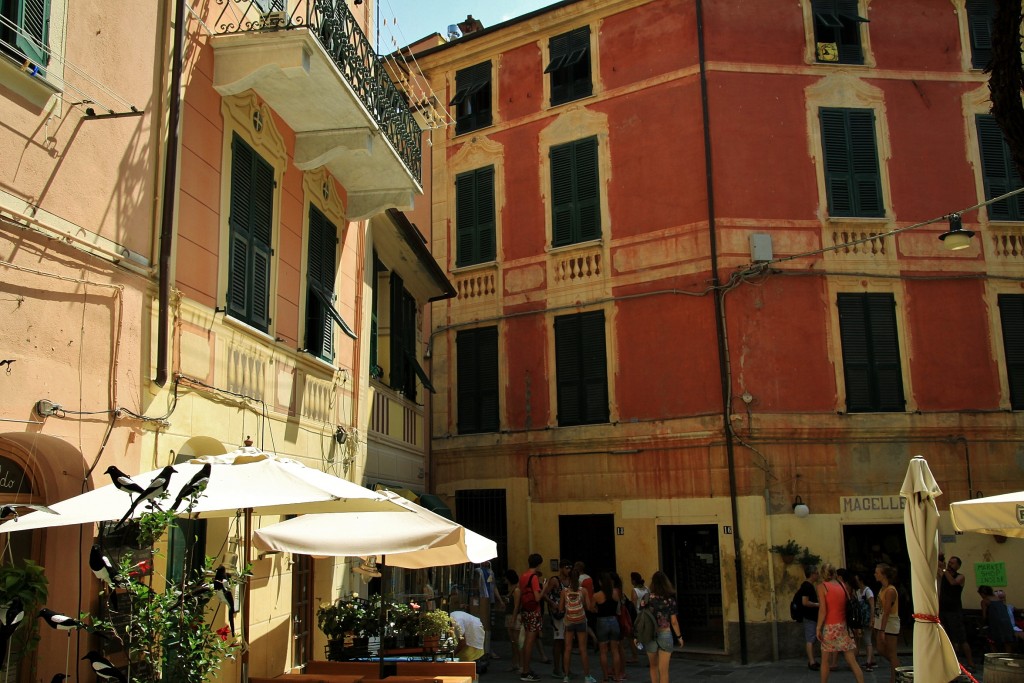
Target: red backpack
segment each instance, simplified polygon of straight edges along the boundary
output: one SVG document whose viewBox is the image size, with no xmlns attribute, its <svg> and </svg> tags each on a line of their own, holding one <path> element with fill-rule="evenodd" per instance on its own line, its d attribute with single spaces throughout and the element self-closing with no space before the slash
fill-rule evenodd
<svg viewBox="0 0 1024 683">
<path fill-rule="evenodd" d="M 520 606 L 522 611 L 536 611 L 540 608 L 538 597 L 540 586 L 535 572 L 526 572 L 520 578 L 519 584 L 520 590 Z M 536 589 L 533 587 L 536 583 Z"/>
</svg>

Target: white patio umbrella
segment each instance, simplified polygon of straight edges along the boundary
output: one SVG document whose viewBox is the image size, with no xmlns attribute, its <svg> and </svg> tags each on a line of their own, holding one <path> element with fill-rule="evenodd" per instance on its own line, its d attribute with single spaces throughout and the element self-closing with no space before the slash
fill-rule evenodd
<svg viewBox="0 0 1024 683">
<path fill-rule="evenodd" d="M 914 666 L 914 679 L 916 683 L 948 683 L 959 675 L 960 667 L 952 646 L 943 628 L 938 623 L 938 595 L 936 578 L 938 562 L 938 511 L 934 500 L 941 492 L 923 456 L 915 456 L 910 462 L 900 493 L 908 500 L 904 512 L 905 531 L 908 551 L 911 562 L 911 580 L 915 618 L 913 658 Z"/>
<path fill-rule="evenodd" d="M 255 530 L 254 545 L 259 549 L 323 556 L 350 556 L 355 557 L 384 556 L 387 567 L 422 568 L 471 562 L 478 563 L 497 557 L 496 543 L 390 491 L 382 491 L 393 503 L 402 508 L 403 512 L 348 512 L 309 514 Z"/>
<path fill-rule="evenodd" d="M 983 533 L 1024 538 L 1024 491 L 1010 493 L 952 503 L 949 508 L 954 526 L 958 531 Z"/>
<path fill-rule="evenodd" d="M 391 498 L 351 482 L 287 459 L 276 457 L 251 447 L 244 447 L 232 453 L 219 456 L 205 456 L 175 465 L 168 490 L 169 498 L 159 503 L 163 508 L 172 502 L 177 494 L 206 463 L 212 464 L 209 484 L 191 512 L 200 518 L 230 517 L 246 510 L 256 515 L 272 515 L 335 511 L 404 511 Z M 117 520 L 125 514 L 134 496 L 119 490 L 110 484 L 49 506 L 57 515 L 38 510 L 0 524 L 0 533 Z M 144 489 L 161 470 L 131 476 Z M 132 517 L 137 517 L 147 510 L 140 504 Z M 184 502 L 179 511 L 186 514 Z"/>
</svg>

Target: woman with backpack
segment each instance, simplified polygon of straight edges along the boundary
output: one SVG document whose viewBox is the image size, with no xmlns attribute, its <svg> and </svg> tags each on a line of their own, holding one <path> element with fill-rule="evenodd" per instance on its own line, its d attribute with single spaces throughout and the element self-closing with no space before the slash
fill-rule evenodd
<svg viewBox="0 0 1024 683">
<path fill-rule="evenodd" d="M 571 669 L 570 665 L 573 641 L 576 640 L 579 648 L 584 678 L 584 683 L 596 683 L 595 679 L 590 675 L 587 641 L 588 637 L 586 612 L 593 610 L 592 598 L 586 588 L 582 587 L 580 583 L 580 572 L 577 564 L 570 574 L 569 585 L 567 589 L 561 592 L 559 611 L 563 613 L 564 635 L 563 672 L 567 675 L 563 676 L 563 683 L 569 683 L 570 679 L 567 674 Z"/>
<path fill-rule="evenodd" d="M 646 609 L 654 619 L 656 626 L 654 639 L 641 643 L 647 653 L 651 683 L 669 683 L 669 665 L 676 641 L 681 648 L 684 644 L 677 615 L 678 610 L 675 589 L 665 573 L 657 570 L 652 576 Z M 643 618 L 638 614 L 637 623 Z M 635 633 L 641 634 L 639 627 Z"/>
<path fill-rule="evenodd" d="M 838 580 L 835 566 L 826 562 L 821 569 L 822 582 L 816 587 L 819 606 L 817 625 L 817 637 L 821 644 L 822 662 L 820 669 L 820 683 L 826 683 L 832 668 L 829 664 L 830 658 L 826 653 L 842 653 L 857 682 L 864 683 L 863 675 L 856 658 L 856 645 L 847 626 L 847 605 L 851 596 L 842 582 Z"/>
<path fill-rule="evenodd" d="M 869 621 L 874 613 L 875 596 L 871 588 L 865 583 L 862 575 L 858 571 L 852 574 L 855 590 L 855 596 L 862 610 L 866 610 Z M 866 653 L 865 671 L 870 672 L 874 671 L 876 667 L 874 652 L 872 629 L 870 623 L 862 630 L 863 642 Z"/>
</svg>

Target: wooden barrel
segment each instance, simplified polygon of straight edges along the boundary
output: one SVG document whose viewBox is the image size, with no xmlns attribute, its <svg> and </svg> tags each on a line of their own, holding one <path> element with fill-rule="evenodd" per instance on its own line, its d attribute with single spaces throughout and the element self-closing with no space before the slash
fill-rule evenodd
<svg viewBox="0 0 1024 683">
<path fill-rule="evenodd" d="M 913 683 L 914 679 L 913 666 L 901 666 L 895 668 L 896 682 L 899 683 Z"/>
<path fill-rule="evenodd" d="M 1009 653 L 986 653 L 984 659 L 984 671 L 983 678 L 986 683 L 1024 683 L 1024 655 Z"/>
</svg>

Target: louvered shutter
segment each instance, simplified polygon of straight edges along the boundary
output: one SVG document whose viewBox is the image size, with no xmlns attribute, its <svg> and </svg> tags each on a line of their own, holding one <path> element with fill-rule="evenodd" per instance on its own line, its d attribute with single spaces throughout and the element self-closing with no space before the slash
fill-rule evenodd
<svg viewBox="0 0 1024 683">
<path fill-rule="evenodd" d="M 849 126 L 850 145 L 856 202 L 855 215 L 865 217 L 880 217 L 884 215 L 875 131 L 874 111 L 870 110 L 847 110 Z"/>
<path fill-rule="evenodd" d="M 551 163 L 552 203 L 552 241 L 554 247 L 574 243 L 573 217 L 575 212 L 573 158 L 573 149 L 571 143 L 551 148 L 550 154 Z"/>
<path fill-rule="evenodd" d="M 499 431 L 498 407 L 498 338 L 496 326 L 462 331 L 457 334 L 456 341 L 458 383 L 458 432 L 462 434 Z"/>
<path fill-rule="evenodd" d="M 867 319 L 862 295 L 851 295 L 839 294 L 837 301 L 840 323 L 842 355 L 848 412 L 869 412 L 873 410 L 871 391 L 872 382 L 871 377 L 872 373 L 868 343 Z"/>
<path fill-rule="evenodd" d="M 309 217 L 309 242 L 307 251 L 306 344 L 307 350 L 328 361 L 333 361 L 333 332 L 335 323 L 330 311 L 326 309 L 323 301 L 312 292 L 316 289 L 326 302 L 333 305 L 334 296 L 335 264 L 337 242 L 336 227 L 316 206 L 311 205 Z"/>
<path fill-rule="evenodd" d="M 50 0 L 14 0 L 17 7 L 17 25 L 20 29 L 15 38 L 16 46 L 35 64 L 41 67 L 45 66 L 49 63 L 48 44 L 48 39 L 50 16 Z"/>
<path fill-rule="evenodd" d="M 403 327 L 402 305 L 403 281 L 399 275 L 392 273 L 390 277 L 390 368 L 389 385 L 395 390 L 403 390 L 406 383 L 407 371 L 404 353 L 404 337 L 406 331 Z"/>
<path fill-rule="evenodd" d="M 230 316 L 243 320 L 248 319 L 250 245 L 250 200 L 253 182 L 252 175 L 254 151 L 236 135 L 232 141 L 231 192 L 229 208 L 229 266 L 227 296 L 227 311 Z"/>
<path fill-rule="evenodd" d="M 251 199 L 251 243 L 253 256 L 252 275 L 251 324 L 265 332 L 269 327 L 269 303 L 271 263 L 272 257 L 271 242 L 274 193 L 274 169 L 258 155 L 254 153 L 253 182 L 253 191 Z"/>
<path fill-rule="evenodd" d="M 496 230 L 495 209 L 494 166 L 489 166 L 475 172 L 476 215 L 475 220 L 476 244 L 476 262 L 483 263 L 495 260 L 496 251 Z"/>
<path fill-rule="evenodd" d="M 562 426 L 578 425 L 582 423 L 581 388 L 583 384 L 583 378 L 580 372 L 580 340 L 581 328 L 579 316 L 562 316 L 555 319 L 555 339 L 558 424 Z"/>
<path fill-rule="evenodd" d="M 475 172 L 460 173 L 456 178 L 456 267 L 463 266 L 475 263 L 475 241 L 476 191 Z"/>
<path fill-rule="evenodd" d="M 845 111 L 837 109 L 820 109 L 820 116 L 825 169 L 825 177 L 829 214 L 833 216 L 849 216 L 854 215 L 853 175 L 848 154 Z"/>
<path fill-rule="evenodd" d="M 966 7 L 968 26 L 972 53 L 971 58 L 973 68 L 980 69 L 986 68 L 992 56 L 992 45 L 991 34 L 992 24 L 995 17 L 996 4 L 994 0 L 967 0 Z"/>
<path fill-rule="evenodd" d="M 861 43 L 861 32 L 860 23 L 865 20 L 859 16 L 859 0 L 837 0 L 837 12 L 843 25 L 839 32 L 839 63 L 848 64 L 863 64 L 863 49 Z"/>
<path fill-rule="evenodd" d="M 977 115 L 976 119 L 986 199 L 990 199 L 1015 189 L 1020 188 L 1022 184 L 1003 134 L 994 117 L 990 115 Z M 988 205 L 987 210 L 990 220 L 1024 220 L 1024 197 L 1019 195 Z"/>
<path fill-rule="evenodd" d="M 487 61 L 458 71 L 456 75 L 456 92 L 450 104 L 456 107 L 456 135 L 490 125 L 491 121 L 491 62 Z"/>
<path fill-rule="evenodd" d="M 602 310 L 580 315 L 581 355 L 582 364 L 581 373 L 583 380 L 582 394 L 583 398 L 583 421 L 588 424 L 608 422 L 609 414 L 607 384 L 607 370 L 604 314 Z"/>
<path fill-rule="evenodd" d="M 1007 374 L 1010 396 L 1011 408 L 1015 410 L 1024 409 L 1024 295 L 999 295 L 998 299 L 1005 357 L 1007 368 Z"/>
<path fill-rule="evenodd" d="M 577 241 L 585 241 L 600 238 L 601 234 L 600 207 L 600 193 L 598 163 L 598 150 L 597 137 L 577 141 L 574 145 L 574 156 L 576 203 L 576 210 L 578 217 L 578 230 Z"/>
<path fill-rule="evenodd" d="M 271 243 L 275 182 L 273 168 L 236 134 L 232 141 L 231 194 L 229 206 L 229 267 L 227 293 L 227 310 L 229 314 L 263 331 L 267 330 L 270 322 L 269 315 L 270 278 L 272 254 Z"/>
<path fill-rule="evenodd" d="M 499 380 L 498 357 L 498 335 L 497 326 L 477 329 L 478 373 L 479 390 L 478 394 L 480 417 L 479 426 L 480 432 L 495 432 L 499 430 Z"/>
<path fill-rule="evenodd" d="M 884 412 L 898 412 L 906 410 L 902 382 L 902 375 L 897 328 L 894 297 L 890 294 L 866 294 L 866 300 L 870 334 L 871 352 L 874 369 L 877 401 L 876 410 Z"/>
</svg>

